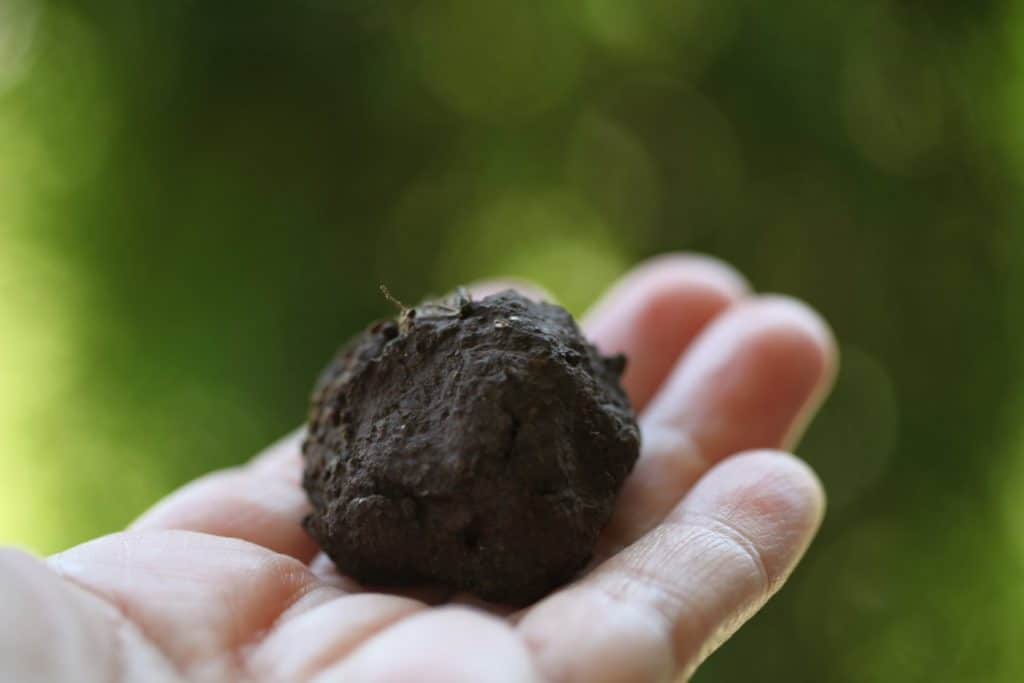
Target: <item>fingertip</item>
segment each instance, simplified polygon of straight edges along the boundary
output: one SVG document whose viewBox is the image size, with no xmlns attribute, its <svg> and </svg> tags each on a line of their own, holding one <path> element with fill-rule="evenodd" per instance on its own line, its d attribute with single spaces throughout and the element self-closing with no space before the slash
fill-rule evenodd
<svg viewBox="0 0 1024 683">
<path fill-rule="evenodd" d="M 764 295 L 739 303 L 723 317 L 722 324 L 705 349 L 713 356 L 737 355 L 739 362 L 744 363 L 750 379 L 759 378 L 764 396 L 788 394 L 791 409 L 789 434 L 794 433 L 793 425 L 802 429 L 831 387 L 836 373 L 837 361 L 836 341 L 826 321 L 811 307 L 797 299 L 780 295 Z M 790 439 L 775 443 L 751 444 L 751 446 L 791 446 Z"/>
<path fill-rule="evenodd" d="M 793 387 L 804 392 L 803 403 L 794 414 L 789 427 L 777 445 L 789 451 L 795 448 L 810 422 L 833 387 L 838 371 L 839 353 L 835 335 L 827 322 L 818 312 L 803 301 L 785 295 L 767 294 L 745 303 L 748 308 L 745 313 L 751 326 L 759 329 L 756 335 L 762 356 L 762 364 L 766 367 L 784 368 Z"/>
<path fill-rule="evenodd" d="M 700 282 L 721 292 L 730 298 L 739 299 L 751 292 L 751 286 L 748 280 L 736 269 L 726 262 L 709 255 L 685 252 L 669 252 L 652 257 L 640 263 L 633 271 L 633 277 L 638 279 L 665 280 L 684 280 L 690 282 Z"/>
<path fill-rule="evenodd" d="M 684 514 L 695 509 L 726 511 L 737 527 L 751 529 L 749 536 L 767 540 L 761 554 L 773 584 L 782 580 L 803 553 L 820 526 L 826 506 L 825 490 L 817 474 L 802 460 L 789 453 L 776 450 L 763 449 L 740 453 L 723 461 L 714 467 L 700 480 L 675 514 Z M 709 512 L 717 517 L 720 512 Z"/>
<path fill-rule="evenodd" d="M 756 319 L 764 326 L 774 328 L 779 334 L 788 335 L 794 345 L 802 345 L 803 356 L 815 364 L 816 373 L 822 383 L 830 384 L 836 374 L 838 363 L 838 346 L 833 331 L 825 319 L 813 308 L 801 300 L 783 294 L 764 294 L 750 301 L 749 305 Z"/>
<path fill-rule="evenodd" d="M 750 286 L 742 275 L 728 264 L 708 256 L 683 253 L 670 253 L 653 257 L 641 263 L 617 283 L 585 317 L 584 328 L 598 336 L 605 331 L 605 327 L 620 324 L 622 319 L 628 316 L 634 317 L 633 326 L 648 331 L 671 330 L 680 317 L 699 318 L 705 323 L 711 316 L 703 312 L 716 313 L 749 294 Z"/>
<path fill-rule="evenodd" d="M 622 382 L 636 410 L 642 410 L 658 390 L 674 363 L 704 327 L 720 314 L 749 293 L 749 286 L 740 274 L 729 266 L 713 258 L 698 255 L 673 253 L 659 256 L 642 263 L 610 289 L 584 318 L 582 326 L 590 339 L 605 354 L 625 353 L 629 360 Z"/>
<path fill-rule="evenodd" d="M 836 346 L 831 330 L 814 309 L 792 298 L 773 295 L 754 297 L 737 303 L 717 318 L 683 356 L 644 416 L 647 426 L 662 424 L 687 431 L 706 463 L 713 463 L 727 456 L 754 448 L 792 448 L 829 390 L 836 372 Z"/>
<path fill-rule="evenodd" d="M 283 477 L 297 484 L 301 481 L 302 462 L 301 453 L 302 444 L 306 436 L 307 428 L 303 425 L 284 436 L 280 438 L 254 457 L 248 464 L 248 468 L 264 474 L 270 474 Z"/>
<path fill-rule="evenodd" d="M 688 258 L 678 257 L 673 259 L 661 259 L 642 268 L 633 284 L 633 298 L 629 303 L 633 308 L 633 329 L 649 334 L 663 344 L 683 344 L 719 313 L 743 298 L 748 293 L 745 284 L 727 272 L 725 265 L 713 266 Z"/>
<path fill-rule="evenodd" d="M 766 500 L 776 506 L 768 505 L 770 509 L 783 509 L 793 511 L 796 517 L 807 520 L 815 527 L 821 520 L 826 504 L 826 494 L 823 483 L 810 465 L 800 458 L 786 451 L 770 449 L 759 449 L 738 454 L 720 464 L 719 469 L 736 468 L 767 487 L 772 495 Z"/>
</svg>

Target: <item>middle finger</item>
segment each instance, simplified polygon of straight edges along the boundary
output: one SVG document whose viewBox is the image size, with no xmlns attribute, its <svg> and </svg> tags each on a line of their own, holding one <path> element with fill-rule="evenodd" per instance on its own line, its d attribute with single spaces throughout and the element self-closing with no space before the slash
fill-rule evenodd
<svg viewBox="0 0 1024 683">
<path fill-rule="evenodd" d="M 739 451 L 766 448 L 791 449 L 801 430 L 829 390 L 836 369 L 836 352 L 831 332 L 821 318 L 805 304 L 784 297 L 764 296 L 741 302 L 714 320 L 681 358 L 641 419 L 644 442 L 643 452 L 620 495 L 615 514 L 605 534 L 609 552 L 631 542 L 658 523 L 692 485 L 711 465 Z"/>
</svg>

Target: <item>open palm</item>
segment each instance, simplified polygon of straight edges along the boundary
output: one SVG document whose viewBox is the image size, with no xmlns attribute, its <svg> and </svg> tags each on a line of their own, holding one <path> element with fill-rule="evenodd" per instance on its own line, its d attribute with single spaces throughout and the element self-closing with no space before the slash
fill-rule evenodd
<svg viewBox="0 0 1024 683">
<path fill-rule="evenodd" d="M 615 287 L 583 322 L 586 333 L 604 353 L 625 352 L 631 361 L 623 382 L 641 417 L 644 450 L 622 493 L 591 570 L 577 580 L 518 613 L 428 586 L 401 594 L 369 590 L 337 575 L 299 525 L 307 507 L 300 485 L 299 436 L 288 437 L 243 467 L 210 475 L 173 494 L 125 531 L 78 546 L 43 562 L 13 550 L 0 551 L 0 679 L 92 681 L 657 681 L 689 673 L 780 587 L 812 538 L 822 515 L 823 497 L 815 476 L 795 457 L 771 449 L 790 448 L 826 391 L 834 373 L 835 349 L 827 328 L 805 305 L 778 297 L 752 296 L 739 276 L 718 262 L 691 256 L 665 256 L 642 265 Z"/>
</svg>

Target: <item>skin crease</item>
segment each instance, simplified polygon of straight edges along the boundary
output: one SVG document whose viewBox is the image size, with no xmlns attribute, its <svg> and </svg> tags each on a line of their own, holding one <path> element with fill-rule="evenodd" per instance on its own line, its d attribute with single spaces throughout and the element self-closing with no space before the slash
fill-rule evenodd
<svg viewBox="0 0 1024 683">
<path fill-rule="evenodd" d="M 837 363 L 834 340 L 824 322 L 805 305 L 783 297 L 752 295 L 744 279 L 719 261 L 691 255 L 666 255 L 642 264 L 611 289 L 584 320 L 585 333 L 605 353 L 625 352 L 631 360 L 623 382 L 640 415 L 645 448 L 623 491 L 592 568 L 575 581 L 518 613 L 429 586 L 395 593 L 368 590 L 336 574 L 298 524 L 307 506 L 300 487 L 299 435 L 289 436 L 244 466 L 203 477 L 165 499 L 124 532 L 97 539 L 44 560 L 14 550 L 0 549 L 0 681 L 155 681 L 665 681 L 687 676 L 782 585 L 814 535 L 823 513 L 824 495 L 809 467 L 788 453 L 830 387 Z M 507 285 L 486 284 L 472 288 L 477 296 Z"/>
</svg>

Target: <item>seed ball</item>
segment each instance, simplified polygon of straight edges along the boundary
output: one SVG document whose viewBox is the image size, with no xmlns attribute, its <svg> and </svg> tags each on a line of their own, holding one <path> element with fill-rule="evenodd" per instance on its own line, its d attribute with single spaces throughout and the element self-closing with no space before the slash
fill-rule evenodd
<svg viewBox="0 0 1024 683">
<path fill-rule="evenodd" d="M 314 391 L 304 449 L 304 486 L 313 508 L 303 525 L 341 572 L 367 585 L 390 586 L 437 583 L 493 601 L 515 605 L 530 603 L 574 576 L 590 561 L 597 538 L 610 517 L 617 494 L 638 456 L 640 431 L 619 380 L 625 365 L 624 356 L 604 357 L 584 339 L 569 313 L 556 305 L 533 301 L 510 290 L 475 301 L 463 296 L 406 310 L 398 320 L 379 322 L 346 344 L 321 376 Z"/>
</svg>

